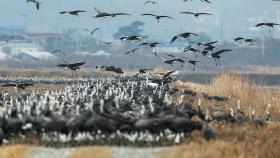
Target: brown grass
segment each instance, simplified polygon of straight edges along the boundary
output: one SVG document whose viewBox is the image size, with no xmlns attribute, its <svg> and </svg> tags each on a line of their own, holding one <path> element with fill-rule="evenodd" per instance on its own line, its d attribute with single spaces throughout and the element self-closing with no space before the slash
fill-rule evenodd
<svg viewBox="0 0 280 158">
<path fill-rule="evenodd" d="M 29 154 L 31 154 L 33 151 L 28 146 L 22 145 L 14 145 L 12 146 L 1 146 L 0 149 L 0 157 L 3 158 L 27 158 Z"/>
<path fill-rule="evenodd" d="M 201 133 L 193 133 L 191 138 L 186 141 L 183 145 L 170 148 L 166 151 L 158 153 L 161 157 L 179 158 L 198 157 L 206 158 L 211 157 L 219 158 L 220 157 L 239 157 L 243 158 L 252 157 L 260 157 L 258 158 L 267 157 L 279 157 L 280 153 L 279 147 L 280 145 L 280 125 L 279 120 L 280 94 L 280 89 L 273 87 L 266 87 L 248 80 L 248 79 L 241 75 L 236 73 L 226 73 L 217 75 L 217 77 L 213 79 L 210 85 L 205 85 L 188 83 L 176 82 L 175 87 L 184 88 L 196 89 L 199 95 L 194 99 L 203 98 L 200 92 L 202 89 L 211 95 L 231 96 L 231 100 L 225 103 L 220 103 L 209 101 L 202 99 L 203 108 L 210 110 L 236 108 L 236 101 L 241 100 L 241 110 L 243 110 L 247 116 L 250 116 L 252 109 L 256 109 L 257 117 L 261 119 L 265 118 L 265 110 L 268 103 L 272 104 L 272 113 L 277 122 L 273 123 L 267 123 L 265 127 L 256 128 L 253 124 L 249 122 L 242 125 L 229 125 L 225 126 L 225 124 L 216 122 L 211 123 L 211 126 L 215 128 L 218 134 L 217 140 L 207 141 L 202 138 Z"/>
<path fill-rule="evenodd" d="M 220 158 L 261 158 L 265 157 L 270 158 L 278 157 L 280 153 L 279 148 L 280 142 L 279 138 L 280 134 L 279 132 L 280 128 L 279 123 L 274 125 L 269 125 L 261 129 L 258 129 L 252 126 L 247 125 L 239 127 L 239 126 L 230 127 L 230 126 L 223 128 L 218 129 L 219 137 L 215 140 L 207 141 L 203 139 L 197 139 L 199 134 L 192 134 L 192 141 L 188 140 L 182 145 L 169 148 L 167 150 L 161 151 L 157 153 L 160 157 L 165 158 L 213 158 L 211 157 Z"/>
<path fill-rule="evenodd" d="M 210 85 L 206 85 L 190 83 L 184 83 L 178 80 L 175 84 L 175 87 L 180 88 L 185 88 L 194 89 L 199 93 L 197 100 L 202 97 L 203 108 L 208 110 L 220 108 L 227 109 L 231 108 L 236 109 L 236 103 L 239 99 L 241 103 L 241 109 L 249 115 L 254 108 L 259 117 L 264 117 L 267 104 L 272 104 L 272 113 L 278 117 L 280 113 L 280 88 L 263 86 L 259 83 L 255 83 L 249 80 L 241 74 L 228 72 L 230 73 L 225 73 L 217 75 L 211 82 Z M 211 95 L 231 96 L 230 102 L 222 103 L 211 102 L 203 99 L 201 92 L 202 90 Z"/>
<path fill-rule="evenodd" d="M 64 89 L 65 85 L 60 85 L 44 84 L 36 84 L 33 86 L 28 87 L 24 90 L 19 90 L 19 93 L 32 93 L 34 89 L 35 94 L 36 93 L 42 93 L 47 90 L 52 91 L 63 89 Z M 2 92 L 6 92 L 11 95 L 16 95 L 16 93 L 14 87 L 0 87 L 0 91 Z"/>
<path fill-rule="evenodd" d="M 111 158 L 113 157 L 112 148 L 106 147 L 85 147 L 81 148 L 77 148 L 75 152 L 71 155 L 70 154 L 69 158 Z"/>
</svg>

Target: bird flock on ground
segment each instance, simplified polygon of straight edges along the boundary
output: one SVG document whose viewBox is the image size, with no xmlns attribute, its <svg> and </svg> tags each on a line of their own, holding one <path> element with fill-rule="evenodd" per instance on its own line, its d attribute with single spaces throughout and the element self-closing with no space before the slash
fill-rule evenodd
<svg viewBox="0 0 280 158">
<path fill-rule="evenodd" d="M 246 114 L 242 109 L 241 102 L 237 99 L 237 104 L 235 109 L 224 109 L 212 111 L 203 108 L 202 101 L 210 101 L 225 104 L 228 100 L 235 99 L 230 96 L 214 96 L 210 95 L 205 92 L 199 92 L 191 90 L 174 88 L 171 83 L 176 80 L 172 76 L 179 72 L 174 70 L 163 73 L 153 74 L 149 72 L 154 69 L 140 69 L 139 72 L 133 75 L 119 75 L 113 79 L 108 79 L 102 78 L 81 80 L 77 79 L 71 84 L 67 84 L 64 89 L 52 91 L 48 90 L 42 93 L 21 94 L 20 89 L 24 89 L 29 86 L 33 86 L 34 82 L 19 82 L 2 84 L 2 87 L 14 87 L 17 93 L 16 97 L 5 92 L 0 92 L 0 139 L 1 143 L 7 143 L 15 138 L 19 138 L 28 141 L 31 137 L 36 139 L 37 143 L 42 144 L 56 143 L 65 144 L 142 144 L 179 144 L 189 135 L 194 131 L 200 132 L 207 140 L 216 138 L 218 132 L 209 125 L 210 121 L 226 122 L 226 124 L 240 124 L 251 123 L 258 127 L 263 126 L 268 122 L 272 122 L 276 121 L 271 112 L 271 104 L 268 105 L 266 110 L 267 116 L 263 119 L 258 118 L 254 109 L 251 114 Z M 220 49 L 215 46 L 218 41 L 201 42 L 193 41 L 192 36 L 200 36 L 196 33 L 187 32 L 180 33 L 171 38 L 170 42 L 171 44 L 180 39 L 186 40 L 187 45 L 184 49 L 184 52 L 193 52 L 196 58 L 198 53 L 211 58 L 215 60 L 216 65 L 220 64 L 220 58 L 223 53 L 233 51 L 230 49 Z M 168 53 L 165 57 L 159 55 L 155 48 L 162 43 L 154 41 L 145 41 L 145 36 L 133 35 L 125 35 L 118 40 L 133 42 L 137 47 L 125 53 L 127 55 L 135 53 L 142 46 L 146 46 L 151 48 L 153 54 L 161 59 L 164 64 L 172 65 L 178 62 L 182 65 L 186 63 L 191 64 L 194 71 L 196 65 L 203 62 L 196 60 L 182 58 Z M 103 18 L 121 16 L 131 16 L 131 14 L 120 12 L 104 12 L 95 8 L 96 14 L 93 18 Z M 74 73 L 78 70 L 85 67 L 85 62 L 71 63 L 65 62 L 57 66 L 69 69 Z M 119 67 L 102 65 L 95 68 L 120 74 L 125 72 Z M 165 15 L 146 13 L 140 15 L 155 18 L 159 23 L 163 18 L 173 20 L 175 18 Z M 249 38 L 239 37 L 234 40 L 243 44 L 255 45 L 258 42 Z M 269 32 L 273 31 L 275 26 L 280 25 L 275 23 L 266 22 L 255 25 L 257 27 L 267 27 Z M 198 18 L 203 15 L 212 15 L 211 13 L 197 12 L 181 12 L 181 14 L 188 14 Z M 58 14 L 67 14 L 77 16 L 81 13 L 87 12 L 84 10 L 76 10 L 72 11 L 62 11 Z M 35 4 L 38 11 L 42 3 L 37 0 L 28 0 L 25 2 L 31 2 Z M 154 1 L 146 1 L 143 5 L 155 5 L 160 6 L 160 2 Z M 101 28 L 84 30 L 92 35 Z M 203 3 L 214 5 L 213 3 L 207 0 L 199 0 Z M 197 104 L 188 101 L 195 98 L 199 100 Z M 58 83 L 61 81 L 54 81 Z"/>
<path fill-rule="evenodd" d="M 171 71 L 164 74 L 156 75 L 149 73 L 150 69 L 142 69 L 137 74 L 129 76 L 119 76 L 114 79 L 110 78 L 86 79 L 81 80 L 77 79 L 67 84 L 64 89 L 56 90 L 46 90 L 42 93 L 35 92 L 29 93 L 22 93 L 19 91 L 18 95 L 14 96 L 4 92 L 0 92 L 0 139 L 1 143 L 8 143 L 13 140 L 20 140 L 24 142 L 29 142 L 33 138 L 33 143 L 43 145 L 86 145 L 100 144 L 125 145 L 169 145 L 182 143 L 183 139 L 187 137 L 194 131 L 200 132 L 203 137 L 208 140 L 217 138 L 217 131 L 208 124 L 213 121 L 239 125 L 246 124 L 250 124 L 257 127 L 262 127 L 268 122 L 273 122 L 277 121 L 271 113 L 271 104 L 267 106 L 265 118 L 261 119 L 256 116 L 255 110 L 250 114 L 246 114 L 242 109 L 241 103 L 238 99 L 235 109 L 215 109 L 211 111 L 202 104 L 202 102 L 211 102 L 219 104 L 225 104 L 233 98 L 230 96 L 214 96 L 202 91 L 201 92 L 189 89 L 183 89 L 175 88 L 171 85 L 175 79 L 171 76 L 176 71 Z M 3 84 L 2 87 L 14 86 L 15 88 L 20 90 L 33 85 L 27 82 L 13 84 Z M 65 81 L 56 80 L 52 83 L 60 83 Z M 191 101 L 198 98 L 197 104 Z"/>
</svg>

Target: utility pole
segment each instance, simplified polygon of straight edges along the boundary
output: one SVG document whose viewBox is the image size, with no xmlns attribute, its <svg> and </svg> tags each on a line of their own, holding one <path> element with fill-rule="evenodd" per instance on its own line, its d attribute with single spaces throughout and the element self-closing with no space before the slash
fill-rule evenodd
<svg viewBox="0 0 280 158">
<path fill-rule="evenodd" d="M 220 18 L 220 40 L 222 43 L 223 45 L 224 41 L 224 34 L 223 36 L 224 32 L 224 25 L 223 20 L 224 19 Z"/>
</svg>

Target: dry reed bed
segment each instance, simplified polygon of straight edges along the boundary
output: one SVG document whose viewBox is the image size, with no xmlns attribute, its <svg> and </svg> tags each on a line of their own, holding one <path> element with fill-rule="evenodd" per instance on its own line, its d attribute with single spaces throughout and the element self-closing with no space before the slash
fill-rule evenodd
<svg viewBox="0 0 280 158">
<path fill-rule="evenodd" d="M 34 153 L 35 151 L 31 150 L 33 149 L 28 146 L 24 145 L 15 145 L 11 146 L 2 146 L 0 149 L 0 157 L 3 158 L 27 158 L 28 156 L 29 155 Z"/>
</svg>

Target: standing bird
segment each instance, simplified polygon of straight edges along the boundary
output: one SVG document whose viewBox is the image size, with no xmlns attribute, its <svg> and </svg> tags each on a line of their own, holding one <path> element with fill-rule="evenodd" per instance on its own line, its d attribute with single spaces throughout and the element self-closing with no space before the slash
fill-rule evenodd
<svg viewBox="0 0 280 158">
<path fill-rule="evenodd" d="M 188 32 L 184 32 L 186 33 L 177 34 L 179 35 L 174 36 L 170 42 L 171 43 L 172 43 L 178 39 L 179 37 L 187 39 L 189 42 L 190 43 L 192 43 L 192 41 L 188 38 L 192 35 L 197 36 L 199 35 L 194 33 Z"/>
<path fill-rule="evenodd" d="M 165 18 L 174 19 L 173 17 L 162 15 L 158 15 L 147 13 L 143 14 L 140 15 L 144 16 L 151 16 L 155 18 L 159 23 L 160 21 L 161 18 Z"/>
<path fill-rule="evenodd" d="M 266 125 L 265 124 L 265 122 L 263 120 L 256 118 L 255 112 L 255 108 L 251 113 L 251 122 L 257 127 Z"/>
<path fill-rule="evenodd" d="M 196 12 L 179 12 L 182 14 L 187 14 L 192 15 L 197 18 L 199 18 L 199 16 L 204 15 L 214 15 L 210 13 Z"/>
<path fill-rule="evenodd" d="M 266 108 L 266 112 L 265 121 L 272 122 L 274 120 L 272 116 L 271 109 L 271 104 L 268 104 Z"/>
<path fill-rule="evenodd" d="M 36 9 L 39 10 L 40 8 L 40 4 L 42 3 L 36 0 L 26 0 L 27 3 L 31 2 L 35 4 L 36 5 Z"/>
<path fill-rule="evenodd" d="M 212 129 L 209 125 L 210 120 L 209 116 L 209 112 L 207 110 L 206 112 L 205 119 L 205 123 L 203 127 L 203 133 L 206 140 L 208 140 L 216 138 L 216 134 L 217 135 L 213 128 Z"/>
</svg>

